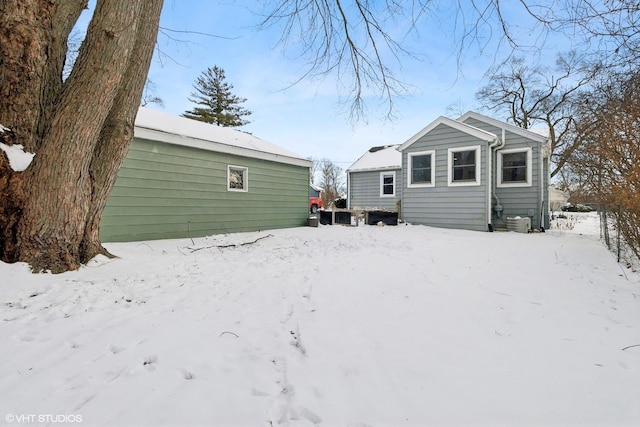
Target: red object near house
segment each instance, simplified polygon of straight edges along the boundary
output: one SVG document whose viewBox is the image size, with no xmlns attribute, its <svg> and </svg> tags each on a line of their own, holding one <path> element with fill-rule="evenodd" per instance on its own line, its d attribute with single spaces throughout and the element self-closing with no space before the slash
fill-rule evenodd
<svg viewBox="0 0 640 427">
<path fill-rule="evenodd" d="M 311 213 L 316 213 L 318 209 L 323 207 L 322 201 L 320 197 L 310 197 L 309 200 L 309 208 Z"/>
</svg>

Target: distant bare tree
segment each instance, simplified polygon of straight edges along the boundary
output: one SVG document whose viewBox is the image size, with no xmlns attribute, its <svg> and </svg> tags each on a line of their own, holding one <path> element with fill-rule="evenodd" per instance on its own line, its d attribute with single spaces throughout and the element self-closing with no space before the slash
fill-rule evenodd
<svg viewBox="0 0 640 427">
<path fill-rule="evenodd" d="M 575 131 L 574 111 L 576 102 L 580 100 L 580 93 L 586 89 L 590 83 L 594 82 L 602 68 L 599 64 L 587 64 L 573 51 L 562 55 L 558 55 L 554 69 L 528 64 L 524 57 L 513 57 L 490 72 L 491 81 L 476 93 L 477 99 L 482 102 L 484 107 L 502 115 L 517 126 L 528 129 L 537 124 L 543 125 L 548 129 L 551 142 L 551 159 L 553 164 L 552 177 L 559 173 L 581 141 Z"/>
<path fill-rule="evenodd" d="M 325 208 L 331 207 L 335 200 L 343 194 L 345 186 L 344 183 L 343 170 L 332 162 L 331 160 L 323 159 L 318 162 L 321 177 L 320 186 L 324 189 L 321 196 Z"/>
</svg>

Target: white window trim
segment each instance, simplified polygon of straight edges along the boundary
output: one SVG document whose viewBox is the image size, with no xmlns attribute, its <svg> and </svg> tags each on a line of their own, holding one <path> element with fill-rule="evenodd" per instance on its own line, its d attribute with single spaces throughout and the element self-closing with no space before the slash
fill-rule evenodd
<svg viewBox="0 0 640 427">
<path fill-rule="evenodd" d="M 235 192 L 248 192 L 249 184 L 248 167 L 233 165 L 227 165 L 227 190 Z M 230 184 L 231 176 L 231 169 L 238 169 L 243 170 L 243 188 L 241 189 L 235 188 L 231 188 Z"/>
<path fill-rule="evenodd" d="M 429 151 L 425 151 L 410 153 L 408 153 L 407 163 L 408 161 L 407 188 L 414 188 L 435 187 L 435 150 L 431 150 Z M 421 183 L 415 184 L 411 182 L 412 176 L 412 165 L 414 156 L 420 156 L 423 155 L 431 155 L 431 178 L 429 183 Z"/>
<path fill-rule="evenodd" d="M 528 187 L 532 186 L 532 150 L 529 146 L 528 148 L 518 148 L 503 150 L 498 151 L 497 162 L 497 167 L 496 171 L 497 175 L 497 186 L 502 188 L 507 187 Z M 503 175 L 502 177 L 503 154 L 516 153 L 519 152 L 526 152 L 527 171 L 526 182 L 502 182 Z"/>
<path fill-rule="evenodd" d="M 394 171 L 388 171 L 384 172 L 380 172 L 380 196 L 381 198 L 394 197 L 396 196 L 396 172 Z M 390 175 L 393 177 L 393 193 L 391 194 L 384 194 L 384 177 Z"/>
<path fill-rule="evenodd" d="M 481 146 L 477 145 L 475 146 L 471 146 L 452 148 L 448 148 L 448 169 L 447 174 L 448 186 L 479 186 L 481 183 Z M 459 152 L 462 151 L 476 151 L 476 166 L 475 181 L 471 181 L 453 182 L 453 152 Z"/>
</svg>

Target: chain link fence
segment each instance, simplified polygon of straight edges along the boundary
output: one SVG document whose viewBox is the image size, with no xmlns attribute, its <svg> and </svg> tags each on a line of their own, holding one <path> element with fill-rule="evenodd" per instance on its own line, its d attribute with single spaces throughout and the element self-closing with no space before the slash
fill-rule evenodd
<svg viewBox="0 0 640 427">
<path fill-rule="evenodd" d="M 640 270 L 640 238 L 640 226 L 635 219 L 635 215 L 620 209 L 604 209 L 600 208 L 597 210 L 600 220 L 600 236 L 608 248 L 615 256 L 618 262 L 623 264 L 635 271 Z"/>
</svg>

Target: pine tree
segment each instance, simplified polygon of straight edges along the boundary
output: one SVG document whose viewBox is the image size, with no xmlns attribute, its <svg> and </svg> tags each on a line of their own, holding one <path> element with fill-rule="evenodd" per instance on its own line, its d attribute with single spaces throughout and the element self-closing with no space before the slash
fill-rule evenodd
<svg viewBox="0 0 640 427">
<path fill-rule="evenodd" d="M 215 66 L 201 73 L 194 84 L 195 92 L 191 93 L 190 101 L 198 105 L 190 111 L 185 112 L 182 116 L 192 119 L 208 123 L 226 127 L 240 127 L 251 122 L 242 118 L 253 113 L 239 105 L 247 100 L 232 94 L 233 85 L 225 82 L 225 73 L 223 69 Z"/>
</svg>

